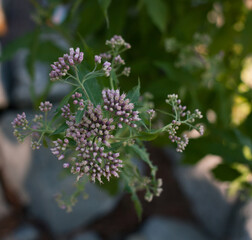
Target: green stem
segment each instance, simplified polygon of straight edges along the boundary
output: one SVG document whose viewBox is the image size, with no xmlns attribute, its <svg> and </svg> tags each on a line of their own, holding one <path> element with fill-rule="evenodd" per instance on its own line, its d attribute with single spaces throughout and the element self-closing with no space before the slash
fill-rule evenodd
<svg viewBox="0 0 252 240">
<path fill-rule="evenodd" d="M 76 78 L 75 78 L 79 84 L 79 85 L 82 89 L 87 99 L 90 100 L 90 99 L 86 90 L 84 86 L 84 84 L 85 80 L 82 85 L 82 83 L 81 83 L 78 73 L 77 67 L 75 65 L 74 67 Z"/>
</svg>

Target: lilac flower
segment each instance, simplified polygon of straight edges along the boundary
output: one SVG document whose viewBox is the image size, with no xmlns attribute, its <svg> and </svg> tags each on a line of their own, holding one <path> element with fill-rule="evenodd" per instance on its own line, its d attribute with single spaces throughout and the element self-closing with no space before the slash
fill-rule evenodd
<svg viewBox="0 0 252 240">
<path fill-rule="evenodd" d="M 101 142 L 106 145 L 109 146 L 108 140 L 113 137 L 110 132 L 115 129 L 115 125 L 112 125 L 113 120 L 112 118 L 108 119 L 103 117 L 102 110 L 100 105 L 97 105 L 95 109 L 93 105 L 94 104 L 89 103 L 80 123 L 76 123 L 74 115 L 69 115 L 68 113 L 69 118 L 66 122 L 68 126 L 68 128 L 66 132 L 66 136 L 69 137 L 73 138 L 78 144 L 81 143 L 85 141 L 91 137 L 96 137 L 97 141 Z"/>
<path fill-rule="evenodd" d="M 75 50 L 72 48 L 69 49 L 69 54 L 64 54 L 64 56 L 58 58 L 58 62 L 53 62 L 55 63 L 51 64 L 52 70 L 49 75 L 51 80 L 53 81 L 58 80 L 63 76 L 65 76 L 68 71 L 70 68 L 70 67 L 82 62 L 84 57 L 84 53 L 82 52 L 80 52 L 80 48 L 76 48 L 76 50 Z"/>
<path fill-rule="evenodd" d="M 100 64 L 101 62 L 102 57 L 97 55 L 96 54 L 94 58 L 95 62 L 96 63 Z"/>
<path fill-rule="evenodd" d="M 134 103 L 130 103 L 130 99 L 126 99 L 125 100 L 126 96 L 125 94 L 120 95 L 120 91 L 118 90 L 112 90 L 108 89 L 102 91 L 102 95 L 104 103 L 104 109 L 110 112 L 113 112 L 119 119 L 119 123 L 116 125 L 120 128 L 122 128 L 122 124 L 124 123 L 134 128 L 138 126 L 133 122 L 141 120 L 139 117 L 139 112 L 137 111 L 133 111 L 134 107 Z"/>
<path fill-rule="evenodd" d="M 102 177 L 105 177 L 109 181 L 112 176 L 119 177 L 120 168 L 123 168 L 122 161 L 118 158 L 120 153 L 105 152 L 103 147 L 101 147 L 91 141 L 85 141 L 81 145 L 77 146 L 75 150 L 78 153 L 76 158 L 72 159 L 71 163 L 71 172 L 78 175 L 78 179 L 85 175 L 90 176 L 91 181 L 95 182 L 96 178 L 102 184 Z"/>
<path fill-rule="evenodd" d="M 126 64 L 125 63 L 125 62 L 121 57 L 119 54 L 118 56 L 117 56 L 114 58 L 115 64 L 122 65 Z"/>
<path fill-rule="evenodd" d="M 112 54 L 106 53 L 102 53 L 99 55 L 102 59 L 106 60 L 110 60 L 112 56 L 110 55 Z"/>
<path fill-rule="evenodd" d="M 45 112 L 51 111 L 52 107 L 52 104 L 48 101 L 44 101 L 46 102 L 41 102 L 39 107 L 40 111 Z"/>
<path fill-rule="evenodd" d="M 66 137 L 64 140 L 63 140 L 59 138 L 55 141 L 53 141 L 53 145 L 54 145 L 51 149 L 52 154 L 56 156 L 59 159 L 57 160 L 61 160 L 65 158 L 64 152 L 65 152 L 67 145 L 68 147 L 69 141 Z"/>
<path fill-rule="evenodd" d="M 130 44 L 125 42 L 125 41 L 122 37 L 118 35 L 114 35 L 111 39 L 106 41 L 106 45 L 110 46 L 112 48 L 120 47 L 122 46 L 128 49 L 131 48 Z"/>
<path fill-rule="evenodd" d="M 104 61 L 103 67 L 104 73 L 105 71 L 105 76 L 108 76 L 106 77 L 110 76 L 110 71 L 112 70 L 111 65 L 111 63 L 107 61 L 105 63 Z"/>
<path fill-rule="evenodd" d="M 122 72 L 122 75 L 124 75 L 128 77 L 130 75 L 131 69 L 130 67 L 125 67 Z"/>
<path fill-rule="evenodd" d="M 154 117 L 155 115 L 155 110 L 151 109 L 147 110 L 147 112 L 150 116 L 151 121 Z"/>
<path fill-rule="evenodd" d="M 13 120 L 12 124 L 13 128 L 22 128 L 23 130 L 27 130 L 26 129 L 28 125 L 28 122 L 26 118 L 26 114 L 24 112 L 20 115 L 21 114 L 17 114 L 17 117 Z"/>
</svg>

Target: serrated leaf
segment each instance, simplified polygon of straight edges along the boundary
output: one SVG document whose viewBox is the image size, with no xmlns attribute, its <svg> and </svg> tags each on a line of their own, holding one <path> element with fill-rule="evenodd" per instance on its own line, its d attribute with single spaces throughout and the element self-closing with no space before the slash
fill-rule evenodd
<svg viewBox="0 0 252 240">
<path fill-rule="evenodd" d="M 144 0 L 145 5 L 147 9 L 148 14 L 152 21 L 161 32 L 164 33 L 166 29 L 168 20 L 168 15 L 167 6 L 164 0 Z"/>
<path fill-rule="evenodd" d="M 140 140 L 145 141 L 151 141 L 157 138 L 161 132 L 161 129 L 157 130 L 152 130 L 148 132 L 142 132 L 136 137 Z"/>
<path fill-rule="evenodd" d="M 134 103 L 138 102 L 140 95 L 140 81 L 138 78 L 138 85 L 134 87 L 131 91 L 128 92 L 127 97 L 128 98 L 129 98 L 132 103 Z"/>
<path fill-rule="evenodd" d="M 92 103 L 96 105 L 100 104 L 102 100 L 102 93 L 101 95 L 102 89 L 99 83 L 98 84 L 98 80 L 94 78 L 95 79 L 90 79 L 85 82 L 84 86 L 89 96 Z M 84 94 L 83 96 L 85 96 Z"/>
<path fill-rule="evenodd" d="M 109 26 L 109 22 L 108 15 L 107 11 L 108 13 L 108 9 L 111 3 L 111 0 L 98 0 L 100 6 L 104 14 L 106 20 L 107 26 L 108 28 Z"/>
<path fill-rule="evenodd" d="M 241 176 L 241 172 L 238 171 L 238 170 L 227 164 L 220 164 L 212 170 L 212 172 L 215 177 L 216 178 L 221 181 L 232 181 Z"/>
<path fill-rule="evenodd" d="M 65 123 L 64 123 L 58 127 L 51 135 L 55 135 L 63 132 L 68 128 L 68 125 Z"/>
<path fill-rule="evenodd" d="M 135 189 L 131 187 L 128 185 L 126 189 L 127 190 L 131 193 L 131 198 L 134 204 L 135 209 L 138 217 L 139 221 L 141 221 L 143 209 L 142 210 L 142 205 L 136 193 Z"/>
<path fill-rule="evenodd" d="M 128 147 L 131 149 L 137 154 L 140 159 L 147 163 L 151 170 L 151 174 L 154 178 L 155 177 L 157 169 L 157 167 L 153 165 L 150 159 L 149 160 L 149 155 L 146 150 L 146 149 L 142 147 L 142 148 L 135 144 L 131 146 Z"/>
<path fill-rule="evenodd" d="M 83 110 L 78 110 L 76 116 L 76 118 L 75 119 L 77 124 L 81 122 L 79 121 L 81 121 L 85 111 L 85 109 Z"/>
<path fill-rule="evenodd" d="M 103 182 L 105 183 L 103 184 L 98 184 L 96 185 L 103 189 L 109 194 L 112 196 L 114 196 L 118 193 L 119 189 L 119 179 L 117 178 L 111 178 L 110 181 Z"/>
</svg>

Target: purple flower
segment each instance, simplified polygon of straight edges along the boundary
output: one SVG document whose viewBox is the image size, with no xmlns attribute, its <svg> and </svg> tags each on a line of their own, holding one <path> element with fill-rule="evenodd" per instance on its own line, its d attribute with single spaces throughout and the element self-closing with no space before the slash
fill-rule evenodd
<svg viewBox="0 0 252 240">
<path fill-rule="evenodd" d="M 48 101 L 44 101 L 46 102 L 41 102 L 39 107 L 40 111 L 45 112 L 51 111 L 52 107 L 52 104 Z"/>
<path fill-rule="evenodd" d="M 102 95 L 104 104 L 104 109 L 107 111 L 114 113 L 117 118 L 118 116 L 119 122 L 117 125 L 120 128 L 122 128 L 122 124 L 124 123 L 134 128 L 138 126 L 134 123 L 134 121 L 138 121 L 142 120 L 139 117 L 139 112 L 137 111 L 133 111 L 134 107 L 134 103 L 130 103 L 130 99 L 126 99 L 125 100 L 126 96 L 125 94 L 120 95 L 120 91 L 118 90 L 113 90 L 107 89 L 102 91 Z"/>
<path fill-rule="evenodd" d="M 102 57 L 97 55 L 96 54 L 94 58 L 95 62 L 96 63 L 100 64 L 101 62 Z"/>
<path fill-rule="evenodd" d="M 82 52 L 80 52 L 80 48 L 76 48 L 76 50 L 75 50 L 72 48 L 69 49 L 69 54 L 64 54 L 64 56 L 58 58 L 58 62 L 53 62 L 55 63 L 51 64 L 52 70 L 49 74 L 51 80 L 53 81 L 58 80 L 63 76 L 65 76 L 70 68 L 70 66 L 72 66 L 82 62 L 84 57 L 84 53 Z"/>
<path fill-rule="evenodd" d="M 105 76 L 108 76 L 106 77 L 110 76 L 110 71 L 112 70 L 111 65 L 111 63 L 107 61 L 105 63 L 104 61 L 103 67 L 104 73 L 105 71 Z"/>
</svg>

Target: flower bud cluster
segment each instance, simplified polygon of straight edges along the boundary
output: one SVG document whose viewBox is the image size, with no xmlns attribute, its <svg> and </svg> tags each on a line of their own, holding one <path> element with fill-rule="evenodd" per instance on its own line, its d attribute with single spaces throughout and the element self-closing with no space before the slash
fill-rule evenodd
<svg viewBox="0 0 252 240">
<path fill-rule="evenodd" d="M 51 64 L 52 70 L 49 74 L 51 80 L 54 81 L 58 80 L 63 76 L 65 76 L 68 71 L 70 68 L 70 67 L 82 62 L 84 57 L 84 53 L 80 51 L 80 48 L 76 48 L 76 50 L 75 50 L 72 48 L 69 49 L 69 54 L 64 54 L 63 57 L 59 57 L 57 62 L 53 62 L 55 63 Z"/>
<path fill-rule="evenodd" d="M 52 107 L 52 104 L 48 101 L 44 101 L 46 102 L 41 102 L 39 108 L 41 112 L 46 112 L 51 111 Z"/>
<path fill-rule="evenodd" d="M 111 69 L 112 71 L 111 64 L 111 63 L 107 61 L 103 63 L 103 70 L 105 74 L 106 77 L 109 77 L 110 75 Z"/>
<path fill-rule="evenodd" d="M 123 75 L 127 77 L 129 77 L 131 70 L 131 68 L 129 67 L 125 67 L 122 72 L 122 76 Z"/>
<path fill-rule="evenodd" d="M 148 184 L 148 188 L 146 193 L 144 197 L 146 201 L 151 202 L 154 196 L 155 196 L 159 197 L 163 190 L 162 188 L 163 182 L 161 178 L 157 179 L 153 184 L 153 182 Z"/>
<path fill-rule="evenodd" d="M 150 116 L 151 121 L 155 116 L 155 110 L 151 109 L 149 109 L 148 111 L 147 109 L 147 112 Z"/>
<path fill-rule="evenodd" d="M 114 59 L 115 64 L 118 65 L 125 65 L 125 61 L 122 59 L 120 55 L 117 55 Z"/>
<path fill-rule="evenodd" d="M 20 131 L 24 131 L 27 130 L 28 124 L 28 120 L 26 118 L 26 114 L 24 112 L 20 115 L 21 114 L 17 114 L 17 116 L 13 121 L 12 123 L 11 123 L 14 129 L 14 132 L 13 133 L 15 137 L 16 137 L 19 142 L 22 142 L 23 140 L 22 135 Z"/>
<path fill-rule="evenodd" d="M 172 106 L 172 109 L 175 114 L 174 115 L 175 119 L 172 122 L 167 129 L 169 136 L 170 140 L 177 143 L 177 148 L 175 149 L 179 152 L 180 152 L 184 151 L 189 142 L 189 137 L 185 134 L 181 137 L 177 136 L 177 132 L 181 124 L 186 124 L 195 129 L 202 135 L 204 134 L 204 127 L 201 125 L 197 126 L 193 126 L 192 123 L 195 122 L 195 119 L 200 119 L 203 117 L 200 111 L 197 109 L 192 113 L 188 110 L 187 112 L 186 110 L 186 106 L 181 106 L 181 101 L 176 94 L 169 94 L 167 97 L 166 103 L 167 103 Z"/>
<path fill-rule="evenodd" d="M 78 106 L 78 110 L 83 110 L 85 106 L 84 101 L 81 97 L 82 97 L 82 94 L 78 92 L 76 92 L 72 95 L 73 103 L 73 104 Z M 68 110 L 70 111 L 69 107 Z"/>
<path fill-rule="evenodd" d="M 59 159 L 57 160 L 61 160 L 65 158 L 64 152 L 65 152 L 67 147 L 69 143 L 69 140 L 66 138 L 62 140 L 62 139 L 59 138 L 55 141 L 53 141 L 53 145 L 54 145 L 51 149 L 52 154 L 56 156 Z"/>
<path fill-rule="evenodd" d="M 77 179 L 81 178 L 84 174 L 90 176 L 90 178 L 94 183 L 96 179 L 102 184 L 102 176 L 106 178 L 109 181 L 112 176 L 119 177 L 120 168 L 123 168 L 122 161 L 118 158 L 120 153 L 105 152 L 103 147 L 101 147 L 91 141 L 84 140 L 83 142 L 76 147 L 75 151 L 77 152 L 77 156 L 72 158 L 70 162 L 69 161 L 69 166 L 71 166 L 71 172 L 78 175 Z"/>
<path fill-rule="evenodd" d="M 129 43 L 125 42 L 125 41 L 122 37 L 118 35 L 114 35 L 111 39 L 106 41 L 106 45 L 110 46 L 112 48 L 121 47 L 125 47 L 127 49 L 131 48 L 131 45 Z"/>
<path fill-rule="evenodd" d="M 133 111 L 134 107 L 134 106 L 133 102 L 132 104 L 129 99 L 124 99 L 126 98 L 126 94 L 124 94 L 120 95 L 120 91 L 118 90 L 113 90 L 107 89 L 102 91 L 102 95 L 104 103 L 104 108 L 105 110 L 113 113 L 119 118 L 119 123 L 116 125 L 120 128 L 124 127 L 123 126 L 122 124 L 124 123 L 134 128 L 138 127 L 137 126 L 134 122 L 136 121 L 140 121 L 141 120 L 139 117 L 139 112 L 137 111 Z"/>
<path fill-rule="evenodd" d="M 27 130 L 26 129 L 28 125 L 28 122 L 26 118 L 26 114 L 24 112 L 20 115 L 21 114 L 17 114 L 17 117 L 13 120 L 12 124 L 13 128 L 22 128 L 23 130 Z"/>
<path fill-rule="evenodd" d="M 107 53 L 101 53 L 99 56 L 102 58 L 100 59 L 106 60 L 110 60 L 112 58 L 111 54 Z M 97 58 L 96 58 L 97 60 L 99 59 Z"/>
</svg>

